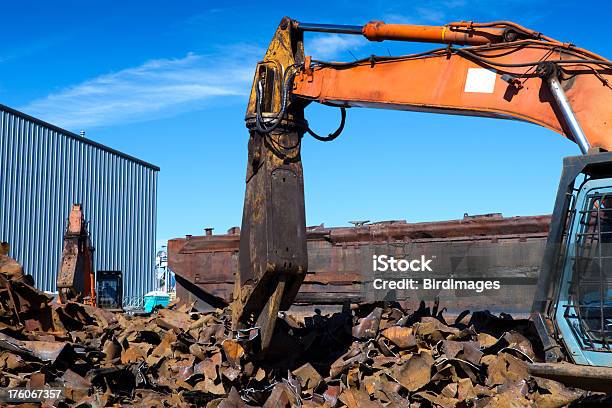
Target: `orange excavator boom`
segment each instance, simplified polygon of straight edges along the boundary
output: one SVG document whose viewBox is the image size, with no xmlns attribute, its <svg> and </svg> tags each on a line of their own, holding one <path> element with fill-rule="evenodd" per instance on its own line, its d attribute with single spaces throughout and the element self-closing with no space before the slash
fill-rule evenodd
<svg viewBox="0 0 612 408">
<path fill-rule="evenodd" d="M 546 46 L 536 43 L 527 43 L 520 46 L 484 46 L 467 49 L 452 48 L 411 56 L 374 58 L 347 64 L 316 62 L 308 69 L 297 72 L 294 79 L 292 95 L 325 104 L 346 107 L 369 107 L 480 116 L 522 120 L 543 126 L 576 141 L 585 153 L 590 146 L 612 151 L 612 105 L 608 102 L 612 91 L 610 68 L 598 62 L 565 63 L 566 60 L 578 60 L 585 57 L 569 50 Z M 577 130 L 569 119 L 573 115 L 581 128 Z M 571 106 L 572 114 L 564 115 L 562 109 Z M 569 102 L 562 106 L 560 100 Z"/>
<path fill-rule="evenodd" d="M 608 136 L 612 129 L 612 106 L 606 102 L 612 90 L 612 63 L 597 54 L 551 38 L 511 22 L 476 23 L 468 22 L 457 22 L 442 26 L 425 26 L 390 24 L 371 22 L 362 27 L 351 26 L 350 33 L 361 34 L 371 41 L 391 40 L 470 45 L 470 47 L 448 47 L 424 53 L 394 57 L 371 57 L 357 62 L 341 63 L 305 60 L 309 65 L 295 74 L 292 96 L 338 106 L 373 107 L 517 119 L 541 125 L 576 141 L 585 154 L 590 146 L 612 151 L 612 139 Z M 327 26 L 317 30 L 318 25 L 294 22 L 296 28 L 309 31 L 323 31 Z"/>
</svg>

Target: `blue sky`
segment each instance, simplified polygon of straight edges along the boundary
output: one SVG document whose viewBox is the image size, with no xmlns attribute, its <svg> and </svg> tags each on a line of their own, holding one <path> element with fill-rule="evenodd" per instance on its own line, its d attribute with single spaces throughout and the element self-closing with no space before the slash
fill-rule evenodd
<svg viewBox="0 0 612 408">
<path fill-rule="evenodd" d="M 282 15 L 309 22 L 363 24 L 371 20 L 436 25 L 458 20 L 488 21 L 510 19 L 558 39 L 571 42 L 610 58 L 612 46 L 606 39 L 612 7 L 605 2 L 537 2 L 520 0 L 500 1 L 316 1 L 302 2 L 116 1 L 22 1 L 3 4 L 0 52 L 0 102 L 76 132 L 84 129 L 90 138 L 160 166 L 158 209 L 158 243 L 187 234 L 199 234 L 210 225 L 218 234 L 241 222 L 248 135 L 243 122 L 246 101 L 255 63 L 262 55 Z M 460 218 L 466 213 L 502 212 L 506 216 L 550 213 L 560 173 L 562 157 L 579 153 L 577 146 L 548 130 L 520 122 L 380 110 L 350 109 L 344 134 L 333 143 L 321 143 L 307 137 L 302 145 L 308 224 L 345 225 L 350 220 L 374 220 L 405 219 L 411 222 Z M 360 38 L 308 34 L 306 38 L 306 52 L 323 59 L 352 60 L 352 55 L 399 54 L 427 49 L 433 46 L 385 42 L 373 45 Z M 338 111 L 314 105 L 306 110 L 310 125 L 322 134 L 337 127 Z"/>
</svg>

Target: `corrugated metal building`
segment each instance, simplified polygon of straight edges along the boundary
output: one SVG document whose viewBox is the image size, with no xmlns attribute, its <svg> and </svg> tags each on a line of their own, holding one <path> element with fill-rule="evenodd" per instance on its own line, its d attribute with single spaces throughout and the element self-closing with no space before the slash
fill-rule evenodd
<svg viewBox="0 0 612 408">
<path fill-rule="evenodd" d="M 143 294 L 154 288 L 156 223 L 157 167 L 7 107 L 0 104 L 0 240 L 11 244 L 11 255 L 23 265 L 25 272 L 33 275 L 37 288 L 54 291 L 61 255 L 63 233 L 72 203 L 82 203 L 95 251 L 95 270 L 120 270 L 123 274 L 124 306 L 140 305 Z"/>
</svg>

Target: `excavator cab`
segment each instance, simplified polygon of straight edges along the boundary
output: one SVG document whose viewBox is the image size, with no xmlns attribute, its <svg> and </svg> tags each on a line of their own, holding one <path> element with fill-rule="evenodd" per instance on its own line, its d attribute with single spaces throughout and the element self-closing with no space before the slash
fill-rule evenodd
<svg viewBox="0 0 612 408">
<path fill-rule="evenodd" d="M 556 361 L 561 359 L 557 341 L 562 343 L 569 359 L 579 365 L 612 366 L 612 151 L 565 158 L 545 255 L 542 265 L 537 293 L 534 301 L 532 317 L 545 347 L 547 360 Z"/>
</svg>

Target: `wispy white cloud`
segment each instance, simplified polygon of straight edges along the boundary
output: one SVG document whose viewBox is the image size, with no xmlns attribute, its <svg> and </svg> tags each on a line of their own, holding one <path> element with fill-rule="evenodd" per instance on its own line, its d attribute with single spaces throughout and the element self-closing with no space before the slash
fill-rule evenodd
<svg viewBox="0 0 612 408">
<path fill-rule="evenodd" d="M 326 34 L 322 35 L 319 35 L 305 41 L 305 53 L 314 57 L 324 59 L 338 57 L 349 51 L 355 50 L 363 46 L 367 43 L 361 36 L 330 34 Z"/>
<path fill-rule="evenodd" d="M 397 24 L 442 24 L 446 22 L 446 15 L 444 11 L 437 9 L 418 7 L 412 11 L 414 12 L 409 15 L 394 13 L 389 13 L 384 16 L 384 20 L 386 23 Z"/>
<path fill-rule="evenodd" d="M 426 7 L 418 7 L 414 9 L 418 18 L 418 19 L 425 23 L 441 23 L 445 22 L 446 16 L 445 10 L 438 9 Z"/>
<path fill-rule="evenodd" d="M 388 23 L 405 24 L 442 24 L 447 23 L 449 10 L 461 8 L 465 6 L 466 4 L 465 0 L 441 0 L 439 1 L 420 2 L 418 6 L 416 5 L 410 9 L 410 13 L 402 12 L 389 12 L 384 17 L 384 21 Z"/>
<path fill-rule="evenodd" d="M 384 15 L 382 20 L 386 23 L 391 24 L 417 24 L 420 22 L 412 15 L 408 16 L 403 14 L 393 13 L 388 13 Z"/>
<path fill-rule="evenodd" d="M 263 52 L 255 47 L 239 46 L 230 54 L 238 56 L 230 59 L 215 55 L 200 55 L 191 53 L 181 58 L 150 60 L 138 66 L 99 76 L 60 90 L 45 97 L 33 101 L 20 109 L 27 113 L 67 128 L 74 129 L 109 125 L 154 119 L 196 109 L 214 98 L 243 97 L 247 94 L 252 77 L 255 61 Z"/>
</svg>

